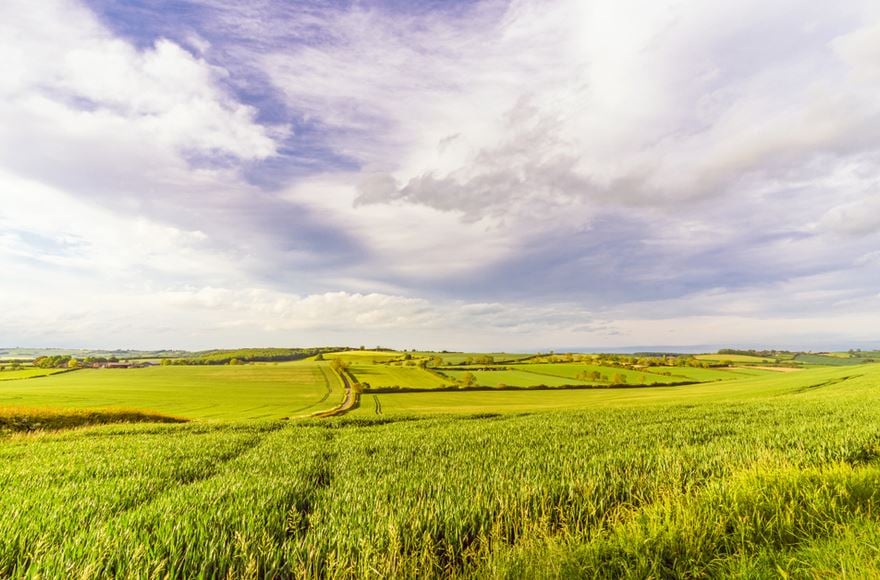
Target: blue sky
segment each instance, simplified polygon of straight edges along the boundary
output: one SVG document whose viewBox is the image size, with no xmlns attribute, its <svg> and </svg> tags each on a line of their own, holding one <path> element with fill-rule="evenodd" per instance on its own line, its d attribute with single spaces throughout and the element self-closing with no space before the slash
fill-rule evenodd
<svg viewBox="0 0 880 580">
<path fill-rule="evenodd" d="M 722 345 L 836 348 L 870 344 L 880 323 L 880 6 L 866 0 L 708 3 L 691 0 L 599 2 L 576 0 L 234 2 L 230 0 L 145 1 L 11 0 L 0 7 L 0 165 L 0 345 L 173 348 L 340 343 L 460 349 Z"/>
</svg>

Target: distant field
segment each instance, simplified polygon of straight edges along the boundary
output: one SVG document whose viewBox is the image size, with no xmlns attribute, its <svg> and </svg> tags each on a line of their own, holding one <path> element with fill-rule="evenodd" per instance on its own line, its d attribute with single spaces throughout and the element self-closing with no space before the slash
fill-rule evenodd
<svg viewBox="0 0 880 580">
<path fill-rule="evenodd" d="M 774 372 L 760 369 L 754 369 L 746 367 L 724 368 L 713 368 L 707 369 L 691 367 L 651 367 L 650 371 L 657 373 L 669 372 L 675 380 L 683 380 L 710 381 L 741 379 L 750 376 L 762 376 Z"/>
<path fill-rule="evenodd" d="M 339 359 L 348 362 L 364 364 L 371 364 L 373 361 L 379 363 L 398 359 L 404 356 L 405 353 L 390 351 L 353 350 L 340 352 L 328 353 L 323 355 L 325 359 Z"/>
<path fill-rule="evenodd" d="M 342 391 L 331 371 L 325 366 L 301 363 L 297 365 L 189 366 L 154 367 L 139 369 L 85 369 L 32 380 L 0 382 L 0 406 L 56 407 L 67 408 L 135 408 L 190 418 L 211 419 L 235 419 L 276 418 L 301 415 L 335 406 L 342 397 Z"/>
<path fill-rule="evenodd" d="M 590 373 L 596 371 L 603 375 L 607 376 L 608 380 L 598 382 L 601 384 L 610 382 L 616 373 L 626 377 L 627 384 L 643 384 L 680 382 L 687 379 L 680 377 L 666 376 L 655 373 L 612 367 L 578 363 L 538 363 L 536 364 L 525 364 L 512 367 L 528 372 L 545 376 L 550 375 L 574 380 L 581 373 Z"/>
<path fill-rule="evenodd" d="M 450 381 L 445 381 L 440 377 L 430 372 L 415 366 L 364 365 L 352 364 L 348 371 L 360 382 L 367 382 L 372 388 L 388 387 L 437 388 L 450 384 Z"/>
<path fill-rule="evenodd" d="M 495 362 L 514 361 L 522 360 L 534 356 L 533 354 L 493 352 L 494 353 L 449 353 L 426 351 L 417 352 L 413 355 L 433 357 L 436 356 L 441 358 L 445 364 L 454 365 L 463 364 L 466 360 L 481 357 L 490 356 L 494 358 Z"/>
<path fill-rule="evenodd" d="M 30 367 L 19 370 L 7 370 L 0 372 L 0 381 L 27 379 L 47 376 L 59 373 L 66 372 L 66 369 L 46 369 Z"/>
<path fill-rule="evenodd" d="M 456 380 L 460 379 L 464 374 L 469 372 L 476 377 L 477 385 L 482 386 L 496 387 L 502 384 L 507 386 L 522 387 L 541 385 L 554 387 L 568 385 L 585 385 L 590 383 L 584 381 L 568 378 L 543 374 L 532 373 L 520 370 L 485 371 L 445 370 L 440 369 L 443 373 Z"/>
<path fill-rule="evenodd" d="M 701 354 L 694 357 L 699 360 L 722 362 L 727 361 L 737 363 L 763 363 L 774 362 L 775 359 L 749 355 L 729 354 Z"/>
<path fill-rule="evenodd" d="M 859 373 L 853 373 L 851 368 L 817 368 L 794 373 L 777 373 L 766 370 L 762 376 L 742 377 L 734 380 L 675 386 L 604 388 L 568 390 L 512 391 L 441 391 L 434 393 L 388 393 L 375 395 L 364 394 L 360 408 L 353 414 L 361 416 L 376 415 L 376 398 L 384 415 L 429 415 L 433 414 L 508 413 L 554 410 L 570 410 L 625 406 L 695 404 L 772 397 L 810 391 L 841 382 L 870 385 L 880 382 L 880 365 L 858 367 Z"/>
<path fill-rule="evenodd" d="M 804 353 L 800 353 L 793 359 L 800 363 L 815 365 L 844 366 L 863 364 L 863 360 L 859 358 L 852 358 L 830 355 Z"/>
</svg>

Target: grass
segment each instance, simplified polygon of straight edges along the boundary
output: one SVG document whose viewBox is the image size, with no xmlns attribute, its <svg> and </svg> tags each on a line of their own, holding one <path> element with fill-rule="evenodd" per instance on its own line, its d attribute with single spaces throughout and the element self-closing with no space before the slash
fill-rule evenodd
<svg viewBox="0 0 880 580">
<path fill-rule="evenodd" d="M 33 380 L 0 382 L 0 406 L 14 406 L 80 408 L 137 408 L 170 415 L 202 419 L 247 419 L 291 417 L 333 407 L 342 397 L 342 391 L 335 378 L 326 366 L 310 363 L 278 365 L 204 366 L 175 366 L 134 369 L 85 369 Z"/>
<path fill-rule="evenodd" d="M 846 366 L 862 364 L 865 362 L 857 358 L 847 358 L 826 354 L 800 353 L 793 359 L 800 363 L 815 365 Z"/>
<path fill-rule="evenodd" d="M 714 362 L 752 363 L 754 364 L 763 363 L 770 363 L 774 362 L 774 359 L 750 355 L 732 354 L 701 354 L 693 357 L 699 360 Z"/>
<path fill-rule="evenodd" d="M 486 400 L 481 414 L 399 420 L 359 417 L 298 422 L 192 423 L 181 425 L 111 425 L 54 434 L 18 436 L 0 440 L 0 505 L 11 506 L 0 520 L 0 576 L 346 577 L 742 577 L 876 575 L 880 476 L 880 366 L 827 369 L 690 386 L 595 391 L 440 393 L 436 396 L 592 395 L 578 410 L 503 414 L 502 399 Z M 422 397 L 418 394 L 379 395 L 384 400 Z"/>
<path fill-rule="evenodd" d="M 880 365 L 811 368 L 792 373 L 765 372 L 695 385 L 547 391 L 472 391 L 366 394 L 354 414 L 336 419 L 238 420 L 287 410 L 300 393 L 303 404 L 314 404 L 326 366 L 309 363 L 220 367 L 170 367 L 115 371 L 84 371 L 0 385 L 0 396 L 87 401 L 130 400 L 188 409 L 218 420 L 170 424 L 128 422 L 69 430 L 0 436 L 0 577 L 478 577 L 482 578 L 878 576 L 880 562 Z M 31 418 L 87 416 L 95 410 L 15 410 Z M 417 367 L 363 366 L 388 376 L 415 371 L 435 376 Z"/>
<path fill-rule="evenodd" d="M 539 363 L 535 364 L 524 364 L 514 368 L 533 373 L 575 379 L 579 374 L 597 371 L 608 378 L 608 380 L 600 380 L 597 384 L 609 383 L 616 374 L 624 376 L 628 384 L 643 384 L 681 382 L 688 379 L 681 377 L 666 376 L 653 372 L 632 370 L 613 367 L 576 363 Z M 672 373 L 676 369 L 668 369 Z"/>
<path fill-rule="evenodd" d="M 424 369 L 414 366 L 369 365 L 365 364 L 352 364 L 349 370 L 356 380 L 362 383 L 366 382 L 373 388 L 403 387 L 416 388 L 437 388 L 452 384 L 452 382 Z"/>
<path fill-rule="evenodd" d="M 393 351 L 355 350 L 324 353 L 323 357 L 328 360 L 333 359 L 339 359 L 347 362 L 365 364 L 380 363 L 399 359 L 403 357 L 404 353 Z"/>
<path fill-rule="evenodd" d="M 437 357 L 441 358 L 444 364 L 451 365 L 457 365 L 462 364 L 469 359 L 473 360 L 475 358 L 490 356 L 497 362 L 509 362 L 523 360 L 534 356 L 534 354 L 496 352 L 488 353 L 441 352 L 431 351 L 414 352 L 414 356 Z"/>
<path fill-rule="evenodd" d="M 60 373 L 67 372 L 67 369 L 47 369 L 31 367 L 15 370 L 8 370 L 0 371 L 0 381 L 7 381 L 42 377 Z"/>
<path fill-rule="evenodd" d="M 555 387 L 567 385 L 585 385 L 590 383 L 578 379 L 528 372 L 517 368 L 513 370 L 481 371 L 450 370 L 438 369 L 444 374 L 450 377 L 453 382 L 461 378 L 464 374 L 469 372 L 475 376 L 478 385 L 495 387 L 501 384 L 516 387 L 526 387 L 540 385 Z"/>
</svg>

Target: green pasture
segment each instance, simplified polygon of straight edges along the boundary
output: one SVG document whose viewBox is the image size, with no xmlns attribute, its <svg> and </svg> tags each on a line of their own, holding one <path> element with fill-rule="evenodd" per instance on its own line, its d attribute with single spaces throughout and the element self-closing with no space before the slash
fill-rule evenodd
<svg viewBox="0 0 880 580">
<path fill-rule="evenodd" d="M 333 407 L 342 399 L 342 389 L 327 365 L 300 363 L 285 365 L 198 366 L 163 366 L 135 369 L 85 369 L 35 379 L 0 382 L 0 406 L 79 408 L 116 408 L 141 409 L 195 419 L 246 419 L 291 417 Z"/>
<path fill-rule="evenodd" d="M 747 364 L 772 363 L 775 359 L 750 355 L 732 354 L 700 354 L 693 357 L 699 360 L 717 362 L 746 363 Z"/>
<path fill-rule="evenodd" d="M 3 371 L 0 371 L 0 381 L 38 378 L 60 373 L 66 372 L 66 369 L 47 369 L 32 367 L 27 367 L 17 370 L 7 369 Z"/>
<path fill-rule="evenodd" d="M 580 363 L 538 363 L 532 364 L 528 363 L 511 367 L 522 371 L 540 375 L 540 381 L 546 376 L 562 377 L 568 379 L 575 379 L 579 374 L 597 371 L 608 378 L 600 381 L 596 384 L 611 383 L 614 375 L 619 374 L 625 377 L 627 384 L 646 384 L 680 382 L 687 380 L 681 377 L 667 376 L 645 371 Z M 585 382 L 593 383 L 592 379 Z"/>
<path fill-rule="evenodd" d="M 357 350 L 345 351 L 326 353 L 323 356 L 326 360 L 337 359 L 350 363 L 361 364 L 381 363 L 399 359 L 403 357 L 405 353 L 393 351 Z"/>
<path fill-rule="evenodd" d="M 368 415 L 369 394 L 355 417 L 301 421 L 197 422 L 181 425 L 116 425 L 0 438 L 0 577 L 82 577 L 573 578 L 749 578 L 878 577 L 880 528 L 880 367 L 862 366 L 805 371 L 686 386 L 531 392 L 449 392 L 377 395 L 387 413 Z M 552 410 L 537 404 L 574 397 L 576 410 Z M 459 416 L 419 417 L 411 413 L 449 411 L 455 405 Z M 389 410 L 403 400 L 410 406 L 400 421 Z"/>
<path fill-rule="evenodd" d="M 349 367 L 349 371 L 359 383 L 369 383 L 371 388 L 395 387 L 410 388 L 436 388 L 448 385 L 454 382 L 445 380 L 436 374 L 416 366 L 369 365 L 361 364 L 353 364 Z"/>
<path fill-rule="evenodd" d="M 616 388 L 569 389 L 547 390 L 471 390 L 443 391 L 428 393 L 397 393 L 365 394 L 359 409 L 353 413 L 358 416 L 393 415 L 463 414 L 488 412 L 493 413 L 516 413 L 555 410 L 570 410 L 652 405 L 686 405 L 737 401 L 773 397 L 812 390 L 826 385 L 841 382 L 866 386 L 880 385 L 880 366 L 865 365 L 844 370 L 832 368 L 813 369 L 788 373 L 768 372 L 762 376 L 748 377 L 727 381 L 675 386 L 635 386 Z M 496 371 L 490 371 L 486 374 L 495 375 Z"/>
<path fill-rule="evenodd" d="M 438 357 L 442 359 L 444 364 L 449 365 L 459 365 L 470 359 L 488 356 L 492 356 L 495 362 L 519 361 L 534 356 L 534 354 L 496 352 L 484 353 L 445 352 L 427 351 L 421 351 L 413 354 L 415 356 L 430 357 L 428 358 Z"/>
<path fill-rule="evenodd" d="M 514 366 L 514 370 L 494 370 L 490 371 L 480 370 L 467 371 L 463 370 L 449 370 L 439 369 L 443 374 L 450 377 L 453 384 L 465 374 L 470 373 L 475 376 L 477 385 L 482 386 L 496 387 L 500 385 L 519 387 L 527 387 L 541 385 L 556 387 L 568 385 L 587 385 L 589 382 L 558 376 L 528 372 Z"/>
</svg>

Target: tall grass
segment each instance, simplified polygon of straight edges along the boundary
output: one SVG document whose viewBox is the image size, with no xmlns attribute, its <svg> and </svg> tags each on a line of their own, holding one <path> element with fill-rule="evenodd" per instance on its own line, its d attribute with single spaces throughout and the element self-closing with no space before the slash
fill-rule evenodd
<svg viewBox="0 0 880 580">
<path fill-rule="evenodd" d="M 805 575 L 847 573 L 860 576 L 876 573 L 877 557 L 861 542 L 876 537 L 880 492 L 880 394 L 867 383 L 841 382 L 753 401 L 666 405 L 533 414 L 390 420 L 357 418 L 240 424 L 114 425 L 0 442 L 0 576 L 349 577 L 685 577 Z"/>
</svg>

